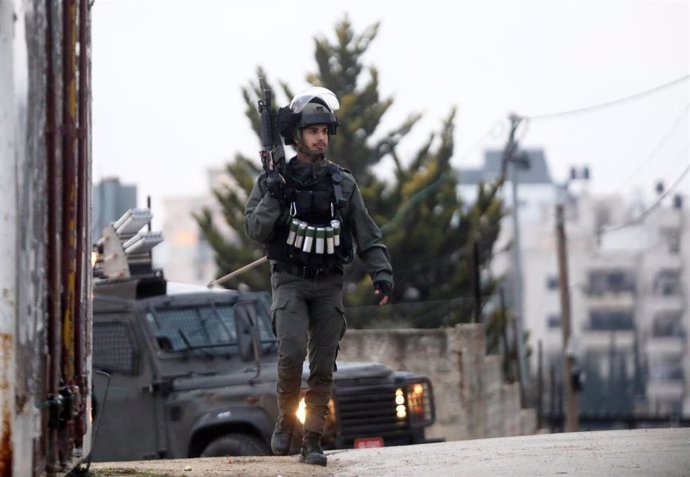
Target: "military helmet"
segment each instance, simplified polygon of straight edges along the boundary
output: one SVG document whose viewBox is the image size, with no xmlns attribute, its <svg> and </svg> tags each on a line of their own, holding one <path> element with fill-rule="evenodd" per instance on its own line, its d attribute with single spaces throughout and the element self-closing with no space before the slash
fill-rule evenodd
<svg viewBox="0 0 690 477">
<path fill-rule="evenodd" d="M 292 100 L 289 107 L 281 108 L 278 113 L 278 128 L 287 145 L 294 144 L 295 135 L 299 135 L 302 128 L 316 124 L 328 124 L 328 133 L 335 136 L 339 122 L 334 114 L 339 108 L 339 103 L 334 93 L 324 87 L 311 87 L 296 95 Z"/>
<path fill-rule="evenodd" d="M 301 129 L 307 126 L 318 124 L 327 124 L 329 127 L 329 134 L 335 134 L 336 129 L 338 122 L 333 112 L 323 101 L 318 98 L 313 98 L 310 102 L 305 105 L 300 114 L 300 118 L 297 124 L 297 129 Z"/>
</svg>

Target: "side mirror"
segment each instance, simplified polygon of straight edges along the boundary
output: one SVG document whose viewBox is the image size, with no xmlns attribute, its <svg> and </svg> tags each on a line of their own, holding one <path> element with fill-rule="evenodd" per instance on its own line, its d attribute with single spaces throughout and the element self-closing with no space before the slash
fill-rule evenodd
<svg viewBox="0 0 690 477">
<path fill-rule="evenodd" d="M 259 339 L 258 328 L 256 325 L 256 317 L 253 312 L 251 305 L 236 305 L 236 321 L 239 340 L 240 356 L 243 361 L 256 361 L 260 358 L 261 352 L 259 344 Z"/>
<path fill-rule="evenodd" d="M 173 351 L 173 346 L 172 341 L 169 336 L 164 335 L 160 335 L 155 337 L 159 348 L 160 349 L 165 352 L 169 352 Z"/>
</svg>

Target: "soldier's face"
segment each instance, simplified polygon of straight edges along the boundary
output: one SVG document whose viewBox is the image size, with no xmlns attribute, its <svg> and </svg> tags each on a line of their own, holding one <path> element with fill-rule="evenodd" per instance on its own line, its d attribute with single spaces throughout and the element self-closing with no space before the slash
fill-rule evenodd
<svg viewBox="0 0 690 477">
<path fill-rule="evenodd" d="M 318 124 L 306 127 L 302 129 L 302 144 L 306 150 L 322 154 L 325 154 L 329 142 L 328 125 L 324 124 Z"/>
</svg>

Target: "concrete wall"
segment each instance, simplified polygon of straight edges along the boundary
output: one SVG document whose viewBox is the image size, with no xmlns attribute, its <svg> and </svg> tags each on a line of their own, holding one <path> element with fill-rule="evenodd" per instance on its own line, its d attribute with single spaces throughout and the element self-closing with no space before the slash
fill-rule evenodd
<svg viewBox="0 0 690 477">
<path fill-rule="evenodd" d="M 483 325 L 462 325 L 452 328 L 427 330 L 411 329 L 385 330 L 349 330 L 341 343 L 339 361 L 375 361 L 389 365 L 398 370 L 409 371 L 427 376 L 431 379 L 434 391 L 436 408 L 436 422 L 427 432 L 427 438 L 444 438 L 449 441 L 536 433 L 536 414 L 534 410 L 520 409 L 519 384 L 507 384 L 502 381 L 499 357 L 485 355 L 485 331 Z"/>
</svg>

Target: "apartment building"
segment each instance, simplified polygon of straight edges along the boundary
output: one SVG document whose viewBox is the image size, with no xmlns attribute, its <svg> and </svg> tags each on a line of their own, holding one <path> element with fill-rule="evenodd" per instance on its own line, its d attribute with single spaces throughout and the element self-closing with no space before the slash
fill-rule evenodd
<svg viewBox="0 0 690 477">
<path fill-rule="evenodd" d="M 518 180 L 518 212 L 522 289 L 523 329 L 529 333 L 529 346 L 533 352 L 528 365 L 533 377 L 537 368 L 537 347 L 542 344 L 546 376 L 551 368 L 560 375 L 564 351 L 562 342 L 560 286 L 557 258 L 555 208 L 558 201 L 564 204 L 567 242 L 572 339 L 568 351 L 577 357 L 577 363 L 586 373 L 585 387 L 580 396 L 580 408 L 584 410 L 690 414 L 690 352 L 688 296 L 690 292 L 690 234 L 690 216 L 686 197 L 670 194 L 656 206 L 634 203 L 620 196 L 596 197 L 588 192 L 586 180 L 557 184 L 550 179 L 543 154 L 527 151 L 531 161 L 537 165 L 531 182 Z M 492 272 L 505 277 L 507 290 L 514 290 L 516 259 L 510 251 L 496 255 Z M 497 251 L 513 242 L 512 214 L 508 214 L 504 220 Z M 484 175 L 496 168 L 497 151 L 489 151 L 485 157 Z M 509 183 L 503 193 L 506 207 L 512 208 Z M 465 182 L 461 187 L 465 196 L 469 198 L 473 184 Z"/>
<path fill-rule="evenodd" d="M 214 217 L 214 222 L 225 233 L 230 237 L 235 233 L 227 227 L 223 229 L 225 223 L 220 206 L 212 193 L 206 195 L 190 197 L 186 196 L 168 197 L 164 198 L 162 206 L 164 219 L 162 226 L 162 230 L 165 240 L 157 249 L 157 253 L 154 257 L 156 266 L 164 269 L 168 280 L 184 283 L 204 285 L 216 278 L 217 268 L 213 250 L 205 238 L 194 216 L 204 208 L 208 208 Z M 231 179 L 224 168 L 212 168 L 207 171 L 208 190 L 211 191 L 231 184 Z"/>
<path fill-rule="evenodd" d="M 100 237 L 104 226 L 109 223 L 117 220 L 124 213 L 131 208 L 137 207 L 137 186 L 130 184 L 124 184 L 120 182 L 119 178 L 113 177 L 103 179 L 94 185 L 92 191 L 92 222 L 91 233 L 92 241 L 96 242 Z"/>
</svg>

